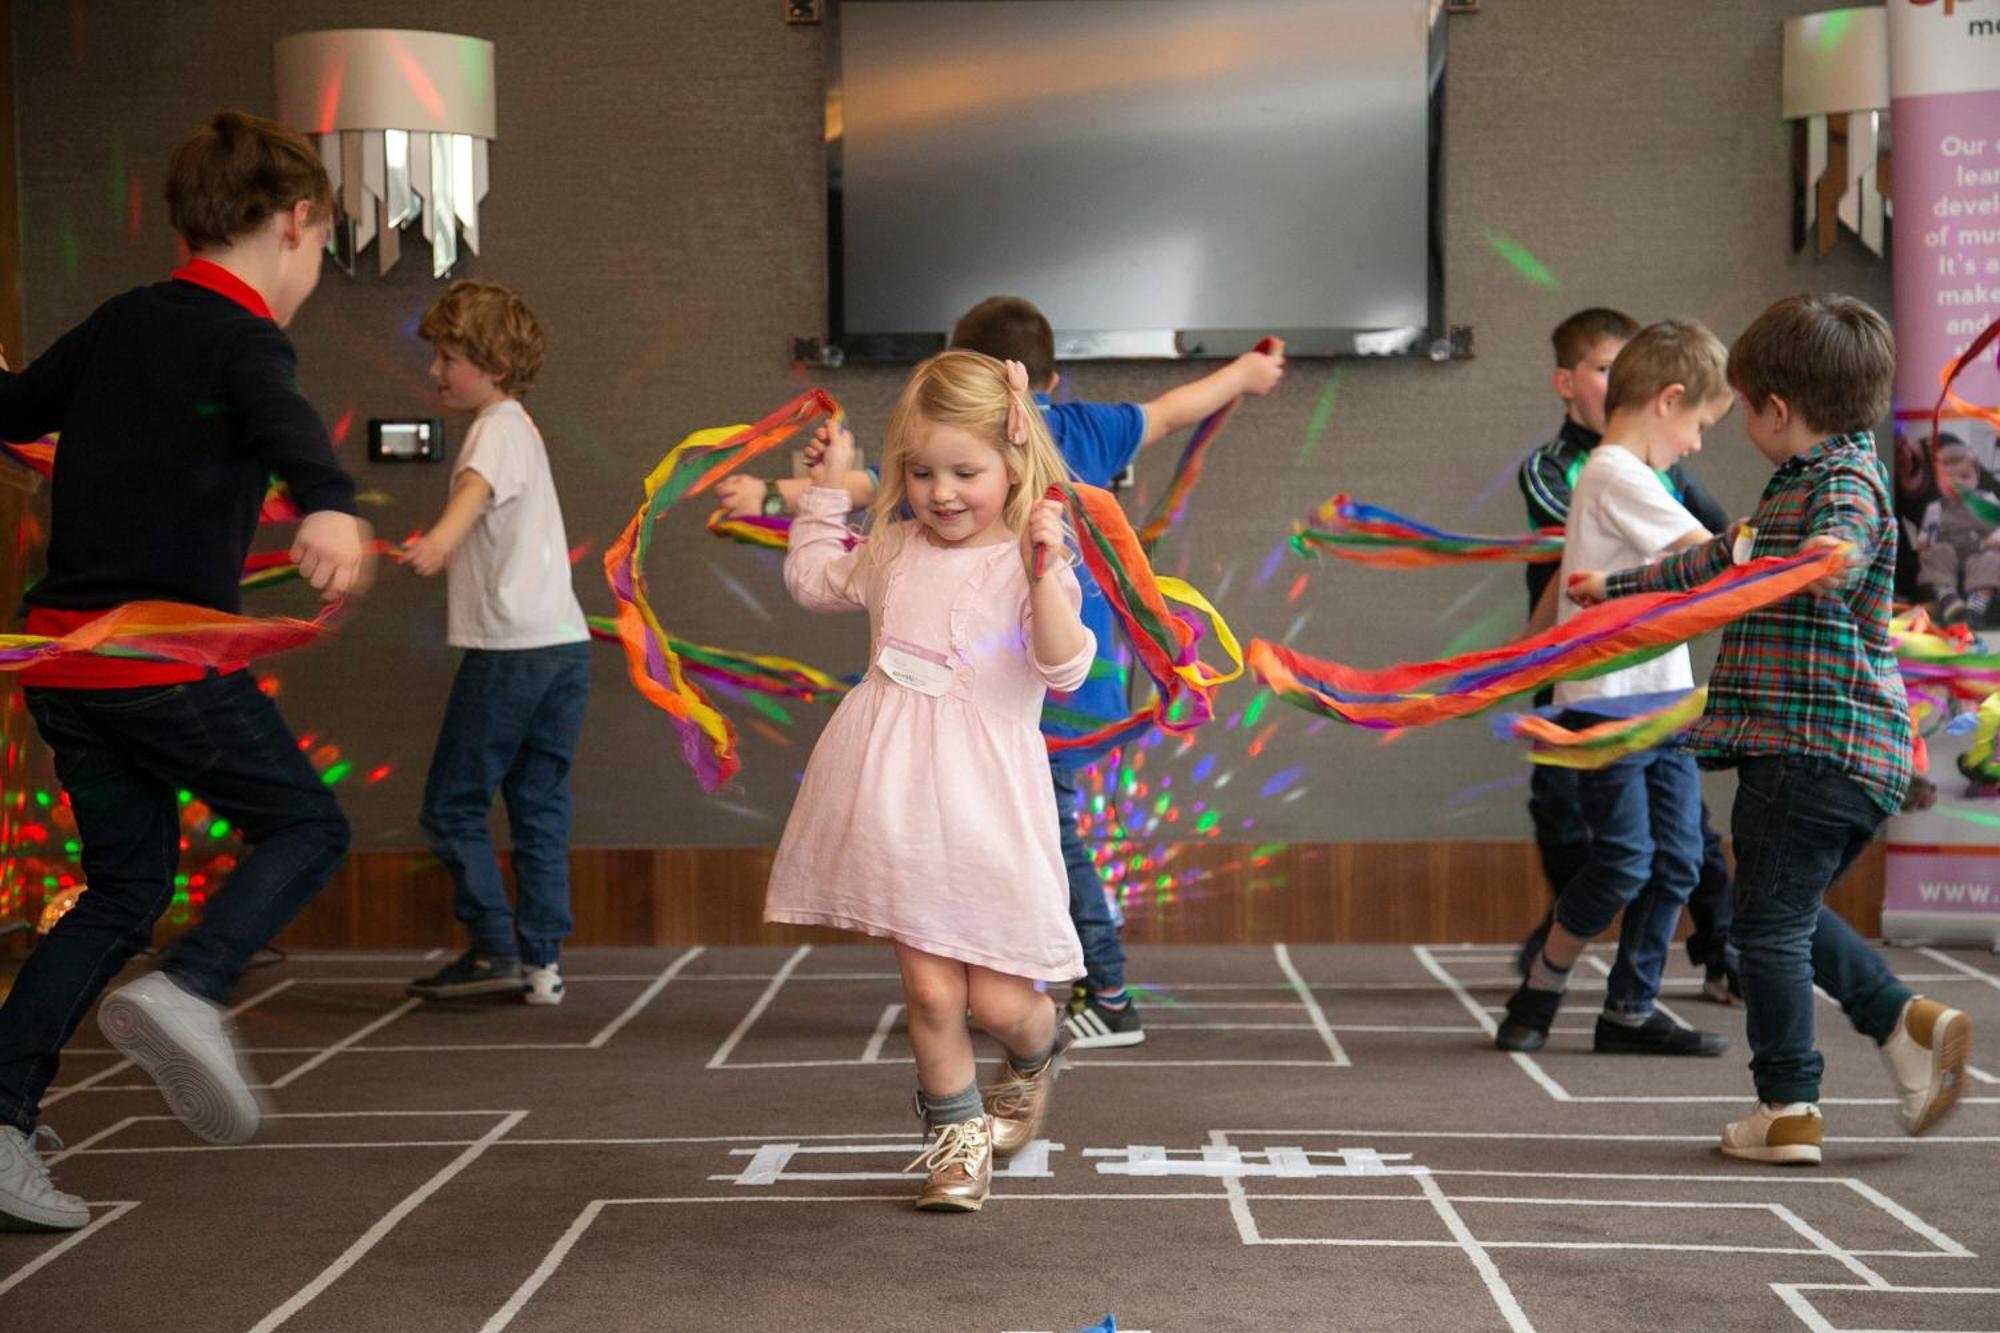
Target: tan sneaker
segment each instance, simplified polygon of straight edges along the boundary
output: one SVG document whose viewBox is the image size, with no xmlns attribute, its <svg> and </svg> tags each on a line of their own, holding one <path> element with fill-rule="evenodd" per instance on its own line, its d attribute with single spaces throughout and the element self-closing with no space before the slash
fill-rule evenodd
<svg viewBox="0 0 2000 1333">
<path fill-rule="evenodd" d="M 1818 1106 L 1808 1103 L 1765 1104 L 1760 1102 L 1751 1115 L 1725 1126 L 1719 1147 L 1724 1155 L 1745 1160 L 1792 1165 L 1819 1165 L 1822 1159 L 1823 1121 Z"/>
<path fill-rule="evenodd" d="M 1907 1134 L 1921 1135 L 1950 1114 L 1961 1091 L 1971 1048 L 1971 1021 L 1964 1013 L 1918 995 L 1905 1004 L 1895 1030 L 1880 1049 L 1900 1099 L 1898 1118 Z"/>
<path fill-rule="evenodd" d="M 939 1128 L 926 1150 L 904 1168 L 906 1172 L 922 1165 L 929 1175 L 915 1205 L 918 1210 L 943 1211 L 978 1211 L 990 1192 L 993 1157 L 991 1124 L 985 1115 Z"/>
<path fill-rule="evenodd" d="M 1060 1056 L 1052 1056 L 1042 1069 L 1031 1075 L 1021 1074 L 1008 1064 L 1002 1081 L 983 1091 L 984 1108 L 991 1120 L 993 1153 L 1000 1160 L 1009 1159 L 1039 1137 L 1045 1124 Z"/>
</svg>

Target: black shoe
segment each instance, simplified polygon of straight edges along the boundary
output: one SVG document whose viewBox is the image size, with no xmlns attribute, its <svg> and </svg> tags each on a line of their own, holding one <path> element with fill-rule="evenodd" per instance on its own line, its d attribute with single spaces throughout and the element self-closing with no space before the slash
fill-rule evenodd
<svg viewBox="0 0 2000 1333">
<path fill-rule="evenodd" d="M 1549 930 L 1553 922 L 1553 910 L 1551 910 L 1523 941 L 1517 950 L 1515 963 L 1517 974 L 1524 978 L 1528 975 L 1534 963 L 1542 953 Z"/>
<path fill-rule="evenodd" d="M 1144 1042 L 1145 1036 L 1136 1006 L 1129 998 L 1123 1006 L 1115 1009 L 1105 1006 L 1093 995 L 1086 995 L 1080 1005 L 1073 1004 L 1062 1022 L 1068 1049 L 1088 1049 L 1132 1046 Z"/>
<path fill-rule="evenodd" d="M 518 994 L 525 988 L 519 956 L 486 955 L 468 949 L 457 959 L 435 973 L 411 982 L 404 987 L 407 995 L 428 999 L 449 999 L 501 993 Z"/>
<path fill-rule="evenodd" d="M 1682 1026 L 1657 1010 L 1637 1027 L 1620 1023 L 1600 1015 L 1596 1024 L 1593 1048 L 1597 1053 L 1712 1057 L 1722 1055 L 1730 1044 L 1726 1036 Z"/>
<path fill-rule="evenodd" d="M 1543 1047 L 1563 998 L 1563 992 L 1532 989 L 1524 983 L 1507 1002 L 1506 1016 L 1499 1026 L 1494 1043 L 1499 1050 L 1514 1052 L 1532 1052 Z"/>
<path fill-rule="evenodd" d="M 1740 1005 L 1743 1001 L 1743 993 L 1739 976 L 1735 968 L 1723 962 L 1710 962 L 1705 965 L 1705 972 L 1701 995 L 1704 1000 L 1721 1005 Z"/>
</svg>

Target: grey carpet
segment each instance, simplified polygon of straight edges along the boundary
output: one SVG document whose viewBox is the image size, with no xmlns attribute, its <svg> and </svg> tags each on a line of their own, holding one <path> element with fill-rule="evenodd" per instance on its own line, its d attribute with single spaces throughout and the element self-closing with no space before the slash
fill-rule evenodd
<svg viewBox="0 0 2000 1333">
<path fill-rule="evenodd" d="M 1677 1014 L 1734 1039 L 1719 1061 L 1593 1056 L 1588 1036 L 1608 955 L 1586 963 L 1548 1051 L 1528 1062 L 1496 1053 L 1479 1024 L 1512 989 L 1506 948 L 1244 946 L 1136 950 L 1148 1040 L 1133 1050 L 1079 1053 L 1058 1086 L 1048 1151 L 1027 1156 L 976 1217 L 913 1213 L 914 1179 L 896 1176 L 918 1145 L 893 963 L 886 948 L 579 950 L 569 955 L 569 1000 L 554 1010 L 495 1000 L 408 1006 L 400 983 L 428 965 L 414 955 L 316 954 L 252 972 L 238 991 L 240 1032 L 277 1111 L 253 1146 L 214 1150 L 193 1140 L 87 1022 L 66 1058 L 45 1118 L 75 1149 L 54 1167 L 60 1184 L 92 1200 L 97 1219 L 80 1238 L 0 1234 L 0 1327 L 12 1333 L 196 1330 L 1079 1330 L 1115 1313 L 1119 1330 L 1993 1329 L 2000 1326 L 2000 1212 L 1991 1205 L 2000 1122 L 2000 966 L 1989 953 L 1891 951 L 1899 972 L 1975 1016 L 1975 1077 L 1957 1116 L 1922 1141 L 1900 1136 L 1874 1049 L 1821 1004 L 1829 1151 L 1820 1169 L 1765 1168 L 1723 1160 L 1712 1147 L 1719 1126 L 1751 1105 L 1740 1013 L 1699 1001 L 1692 972 L 1676 969 L 1666 998 Z"/>
</svg>

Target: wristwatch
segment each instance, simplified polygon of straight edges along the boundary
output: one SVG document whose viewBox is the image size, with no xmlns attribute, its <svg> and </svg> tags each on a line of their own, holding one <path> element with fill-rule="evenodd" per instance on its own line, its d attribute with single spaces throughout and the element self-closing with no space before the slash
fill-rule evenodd
<svg viewBox="0 0 2000 1333">
<path fill-rule="evenodd" d="M 766 494 L 762 503 L 762 513 L 766 516 L 780 516 L 784 511 L 783 497 L 775 485 L 767 483 Z"/>
</svg>

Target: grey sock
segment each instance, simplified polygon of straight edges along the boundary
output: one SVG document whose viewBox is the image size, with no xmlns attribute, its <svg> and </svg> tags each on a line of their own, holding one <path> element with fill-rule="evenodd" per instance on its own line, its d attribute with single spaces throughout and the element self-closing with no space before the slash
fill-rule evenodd
<svg viewBox="0 0 2000 1333">
<path fill-rule="evenodd" d="M 1653 1011 L 1649 1010 L 1643 1014 L 1633 1014 L 1615 1011 L 1607 1007 L 1602 1011 L 1601 1016 L 1604 1020 L 1628 1027 L 1635 1028 L 1643 1026 L 1649 1021 Z"/>
<path fill-rule="evenodd" d="M 918 1095 L 918 1105 L 927 1125 L 932 1129 L 979 1118 L 983 1113 L 983 1103 L 976 1083 L 970 1083 L 956 1093 L 935 1096 L 920 1089 Z"/>
<path fill-rule="evenodd" d="M 1530 989 L 1565 993 L 1570 974 L 1570 969 L 1557 968 L 1549 961 L 1545 951 L 1538 953 L 1528 973 L 1526 984 Z"/>
<path fill-rule="evenodd" d="M 1055 1055 L 1057 1049 L 1053 1035 L 1048 1045 L 1036 1055 L 1025 1059 L 1017 1056 L 1012 1052 L 1008 1052 L 1008 1064 L 1013 1071 L 1018 1074 L 1031 1076 L 1041 1071 Z"/>
</svg>

